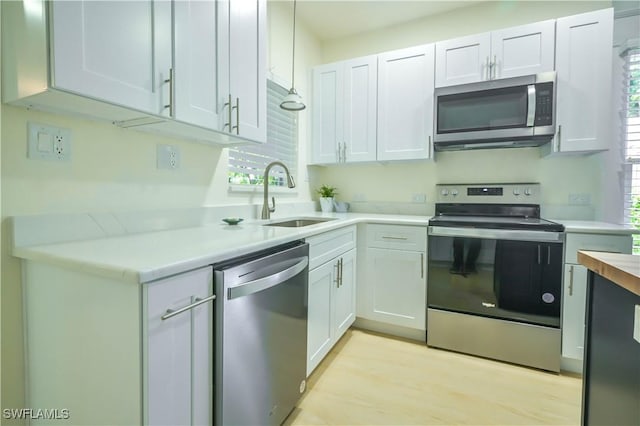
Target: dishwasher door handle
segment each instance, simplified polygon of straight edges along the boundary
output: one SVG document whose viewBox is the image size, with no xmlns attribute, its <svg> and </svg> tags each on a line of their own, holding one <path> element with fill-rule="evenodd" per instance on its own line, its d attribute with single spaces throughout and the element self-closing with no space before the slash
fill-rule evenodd
<svg viewBox="0 0 640 426">
<path fill-rule="evenodd" d="M 298 262 L 292 266 L 284 270 L 262 278 L 247 282 L 235 287 L 229 288 L 227 299 L 233 299 L 250 295 L 277 285 L 297 275 L 307 267 L 308 263 L 308 257 L 304 257 Z"/>
</svg>

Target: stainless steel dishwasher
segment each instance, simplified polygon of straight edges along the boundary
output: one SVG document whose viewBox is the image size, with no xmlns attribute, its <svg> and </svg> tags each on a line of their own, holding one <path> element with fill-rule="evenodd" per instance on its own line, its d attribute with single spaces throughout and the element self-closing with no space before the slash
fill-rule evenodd
<svg viewBox="0 0 640 426">
<path fill-rule="evenodd" d="M 214 265 L 214 280 L 216 292 L 218 296 L 215 315 L 215 390 L 214 417 L 217 425 L 280 425 L 292 410 L 306 387 L 308 244 L 301 241 L 291 243 Z"/>
</svg>

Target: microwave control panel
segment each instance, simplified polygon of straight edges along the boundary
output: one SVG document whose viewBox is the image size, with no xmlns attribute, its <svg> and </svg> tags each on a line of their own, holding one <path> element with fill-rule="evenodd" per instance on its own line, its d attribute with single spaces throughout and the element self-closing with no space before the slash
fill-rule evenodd
<svg viewBox="0 0 640 426">
<path fill-rule="evenodd" d="M 535 111 L 534 126 L 546 126 L 553 125 L 553 106 L 554 88 L 553 82 L 547 82 L 543 83 L 538 83 L 535 85 L 536 89 L 536 104 Z"/>
</svg>

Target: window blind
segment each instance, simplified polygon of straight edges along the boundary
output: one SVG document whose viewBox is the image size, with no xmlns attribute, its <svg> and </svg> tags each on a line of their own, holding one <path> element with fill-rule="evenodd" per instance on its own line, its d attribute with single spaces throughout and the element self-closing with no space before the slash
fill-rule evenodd
<svg viewBox="0 0 640 426">
<path fill-rule="evenodd" d="M 229 150 L 229 164 L 228 180 L 230 184 L 239 185 L 262 185 L 264 172 L 267 165 L 273 161 L 282 161 L 288 168 L 295 180 L 297 175 L 298 152 L 297 148 L 298 142 L 298 129 L 297 116 L 295 112 L 283 110 L 279 105 L 288 91 L 283 87 L 271 80 L 267 80 L 267 141 L 263 144 L 242 146 Z M 274 167 L 270 173 L 269 185 L 280 186 L 286 186 L 286 176 L 281 167 Z"/>
<path fill-rule="evenodd" d="M 622 116 L 623 127 L 622 132 L 625 162 L 624 167 L 624 181 L 625 203 L 624 208 L 625 218 L 628 223 L 640 229 L 640 47 L 635 47 L 626 50 L 624 54 L 625 61 L 623 79 L 623 107 Z M 640 236 L 634 236 L 634 245 L 633 249 L 635 254 L 640 254 Z"/>
</svg>

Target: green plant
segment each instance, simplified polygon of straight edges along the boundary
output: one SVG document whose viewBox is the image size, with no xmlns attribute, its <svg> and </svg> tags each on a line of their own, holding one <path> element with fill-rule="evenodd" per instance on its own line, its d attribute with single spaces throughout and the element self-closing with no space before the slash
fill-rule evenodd
<svg viewBox="0 0 640 426">
<path fill-rule="evenodd" d="M 317 191 L 317 193 L 321 196 L 319 197 L 328 198 L 334 197 L 337 193 L 337 188 L 326 185 L 322 185 Z"/>
</svg>

